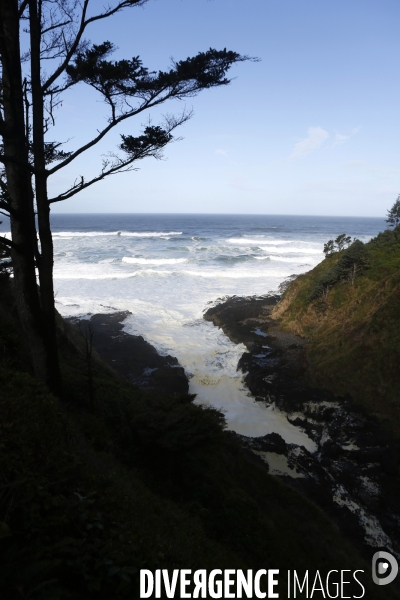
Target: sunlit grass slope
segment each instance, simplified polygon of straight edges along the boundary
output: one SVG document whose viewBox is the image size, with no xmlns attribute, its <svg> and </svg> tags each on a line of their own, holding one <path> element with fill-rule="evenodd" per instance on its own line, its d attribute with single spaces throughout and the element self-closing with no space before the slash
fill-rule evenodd
<svg viewBox="0 0 400 600">
<path fill-rule="evenodd" d="M 273 317 L 279 319 L 282 328 L 310 339 L 307 348 L 309 366 L 309 377 L 314 385 L 328 388 L 340 395 L 350 393 L 356 401 L 365 406 L 383 422 L 388 431 L 400 436 L 400 227 L 383 232 L 365 246 L 369 255 L 369 267 L 351 283 L 348 279 L 341 280 L 330 289 L 327 298 L 321 297 L 315 301 L 310 300 L 321 276 L 328 271 L 338 262 L 344 251 L 337 253 L 326 259 L 310 272 L 300 276 L 292 282 L 274 311 Z"/>
</svg>

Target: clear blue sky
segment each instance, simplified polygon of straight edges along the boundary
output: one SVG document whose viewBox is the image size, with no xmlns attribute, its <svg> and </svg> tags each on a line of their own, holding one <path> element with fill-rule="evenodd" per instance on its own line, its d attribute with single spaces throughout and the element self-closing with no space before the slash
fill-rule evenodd
<svg viewBox="0 0 400 600">
<path fill-rule="evenodd" d="M 317 0 L 149 0 L 143 7 L 130 9 L 88 30 L 88 37 L 97 43 L 108 39 L 119 46 L 114 58 L 140 56 L 148 69 L 168 68 L 170 57 L 182 59 L 212 47 L 219 49 L 226 48 L 262 59 L 257 63 L 243 63 L 233 67 L 230 74 L 235 78 L 229 86 L 204 92 L 185 103 L 194 109 L 194 117 L 178 131 L 184 139 L 167 147 L 164 161 L 147 159 L 139 164 L 140 171 L 115 176 L 54 207 L 54 212 L 176 212 L 350 215 L 383 216 L 400 193 L 400 169 L 399 26 L 400 6 L 398 0 L 336 0 L 332 2 Z M 72 149 L 90 138 L 106 117 L 106 108 L 94 91 L 83 85 L 64 95 L 64 103 L 57 113 L 56 139 L 71 139 L 66 147 Z M 50 194 L 63 191 L 79 175 L 93 176 L 101 166 L 101 154 L 114 149 L 120 138 L 115 132 L 102 146 L 50 180 Z M 138 134 L 146 118 L 142 116 L 125 123 L 118 133 Z M 154 124 L 164 112 L 180 112 L 184 103 L 174 102 L 151 114 Z"/>
</svg>

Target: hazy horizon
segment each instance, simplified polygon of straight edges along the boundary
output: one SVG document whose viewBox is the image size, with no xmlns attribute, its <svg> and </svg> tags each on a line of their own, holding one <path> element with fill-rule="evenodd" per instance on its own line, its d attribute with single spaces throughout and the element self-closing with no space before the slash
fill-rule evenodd
<svg viewBox="0 0 400 600">
<path fill-rule="evenodd" d="M 357 218 L 376 219 L 386 219 L 386 215 L 361 215 L 357 214 L 349 215 L 332 214 L 328 215 L 318 214 L 314 214 L 278 213 L 256 213 L 248 212 L 244 213 L 224 212 L 165 212 L 159 211 L 155 212 L 127 211 L 115 211 L 111 212 L 107 211 L 91 211 L 85 212 L 58 212 L 53 214 L 58 216 L 67 215 L 100 215 L 115 215 L 119 214 L 134 215 L 172 215 L 185 215 L 218 216 L 249 216 L 300 217 L 342 218 L 345 219 Z"/>
</svg>

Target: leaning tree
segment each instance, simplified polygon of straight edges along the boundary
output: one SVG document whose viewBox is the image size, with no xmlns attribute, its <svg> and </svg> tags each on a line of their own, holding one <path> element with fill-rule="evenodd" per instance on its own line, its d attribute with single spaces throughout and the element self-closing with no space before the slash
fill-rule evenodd
<svg viewBox="0 0 400 600">
<path fill-rule="evenodd" d="M 185 60 L 173 61 L 166 71 L 149 71 L 138 57 L 113 61 L 110 57 L 114 49 L 113 43 L 92 44 L 86 37 L 90 26 L 119 13 L 145 4 L 149 0 L 128 0 L 111 2 L 98 12 L 100 3 L 94 0 L 0 0 L 0 137 L 0 211 L 11 219 L 11 239 L 0 237 L 0 245 L 8 250 L 12 256 L 15 296 L 20 320 L 32 353 L 35 376 L 48 384 L 55 393 L 59 393 L 61 383 L 57 349 L 53 277 L 53 246 L 50 222 L 50 208 L 53 203 L 63 201 L 113 174 L 133 169 L 136 162 L 146 157 L 160 158 L 163 149 L 173 138 L 172 132 L 192 115 L 184 112 L 178 116 L 168 117 L 159 125 L 149 124 L 135 135 L 121 135 L 120 146 L 105 158 L 97 175 L 88 177 L 81 173 L 70 187 L 55 197 L 49 197 L 47 180 L 101 142 L 118 125 L 172 99 L 182 99 L 194 96 L 202 90 L 228 84 L 227 71 L 233 64 L 249 58 L 232 51 L 210 49 Z M 81 83 L 91 86 L 100 94 L 108 109 L 107 122 L 81 146 L 66 152 L 59 141 L 48 138 L 55 123 L 55 110 L 65 91 Z M 21 33 L 25 47 L 21 50 Z"/>
<path fill-rule="evenodd" d="M 400 194 L 397 199 L 393 205 L 390 210 L 388 210 L 386 222 L 388 222 L 390 226 L 394 226 L 392 227 L 396 228 L 400 222 Z"/>
</svg>

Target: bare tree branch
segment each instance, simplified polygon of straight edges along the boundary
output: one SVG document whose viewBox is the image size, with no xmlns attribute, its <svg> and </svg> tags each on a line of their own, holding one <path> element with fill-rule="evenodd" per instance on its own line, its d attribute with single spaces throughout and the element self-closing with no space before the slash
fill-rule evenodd
<svg viewBox="0 0 400 600">
<path fill-rule="evenodd" d="M 132 159 L 126 161 L 107 170 L 103 171 L 96 177 L 88 181 L 85 181 L 82 175 L 80 179 L 80 183 L 74 184 L 70 189 L 70 190 L 56 197 L 49 200 L 49 204 L 59 202 L 70 198 L 85 189 L 102 180 L 107 176 L 123 172 L 132 171 L 138 170 L 138 168 L 130 167 L 132 168 L 125 168 L 132 163 L 136 159 Z"/>
<path fill-rule="evenodd" d="M 125 60 L 114 62 L 104 60 L 113 50 L 113 45 L 108 41 L 99 45 L 95 45 L 77 54 L 75 62 L 66 69 L 70 81 L 77 83 L 81 81 L 90 85 L 100 92 L 111 109 L 111 117 L 108 125 L 92 140 L 74 152 L 65 160 L 48 171 L 49 176 L 69 164 L 78 156 L 95 145 L 117 125 L 128 118 L 135 116 L 148 109 L 161 104 L 172 98 L 181 99 L 193 96 L 203 90 L 222 85 L 227 85 L 230 81 L 226 76 L 226 72 L 233 63 L 249 60 L 256 60 L 225 49 L 220 51 L 211 48 L 206 52 L 201 52 L 192 58 L 177 62 L 173 61 L 171 70 L 165 72 L 151 73 L 143 67 L 139 57 L 135 57 L 129 61 Z M 130 104 L 131 98 L 140 103 L 136 108 Z"/>
<path fill-rule="evenodd" d="M 79 46 L 84 32 L 88 25 L 96 21 L 107 18 L 119 12 L 125 8 L 136 6 L 140 6 L 146 3 L 149 0 L 127 0 L 120 2 L 119 1 L 115 7 L 110 7 L 103 12 L 87 19 L 86 18 L 89 0 L 84 0 L 79 27 L 74 40 L 65 55 L 64 59 L 52 75 L 47 80 L 42 87 L 43 93 L 55 82 L 58 77 L 64 73 L 71 59 L 74 55 Z"/>
<path fill-rule="evenodd" d="M 12 211 L 12 210 L 10 206 L 7 202 L 4 201 L 0 201 L 0 208 L 8 212 L 7 216 L 8 218 Z"/>
<path fill-rule="evenodd" d="M 70 189 L 56 197 L 49 200 L 49 204 L 65 200 L 109 176 L 117 173 L 138 170 L 138 169 L 132 166 L 132 163 L 147 157 L 162 158 L 162 148 L 173 140 L 171 132 L 192 117 L 192 113 L 184 113 L 179 118 L 168 116 L 165 117 L 165 128 L 149 126 L 145 128 L 143 135 L 138 137 L 128 136 L 122 136 L 121 150 L 125 151 L 129 155 L 124 159 L 114 155 L 109 155 L 103 162 L 103 166 L 99 175 L 86 182 L 83 176 L 77 181 L 72 185 Z"/>
<path fill-rule="evenodd" d="M 42 35 L 44 35 L 60 27 L 63 27 L 68 25 L 72 23 L 73 22 L 72 19 L 67 20 L 62 22 L 56 23 L 42 30 Z"/>
<path fill-rule="evenodd" d="M 29 0 L 23 0 L 19 8 L 19 18 L 21 18 L 29 2 Z"/>
<path fill-rule="evenodd" d="M 42 92 L 45 92 L 54 82 L 65 70 L 69 62 L 76 51 L 78 47 L 85 29 L 86 27 L 86 16 L 89 0 L 84 0 L 81 16 L 79 28 L 76 34 L 75 39 L 71 46 L 64 59 L 55 71 L 47 80 L 42 87 Z"/>
<path fill-rule="evenodd" d="M 105 128 L 94 138 L 89 142 L 74 152 L 66 159 L 48 171 L 48 176 L 52 175 L 56 172 L 72 162 L 76 158 L 83 153 L 94 146 L 100 141 L 117 125 L 130 117 L 135 116 L 148 109 L 162 103 L 165 100 L 161 99 L 158 101 L 146 104 L 137 109 L 119 116 Z"/>
<path fill-rule="evenodd" d="M 3 236 L 0 236 L 0 245 L 2 245 L 6 246 L 10 248 L 16 248 L 16 244 L 10 240 L 9 240 Z"/>
</svg>

